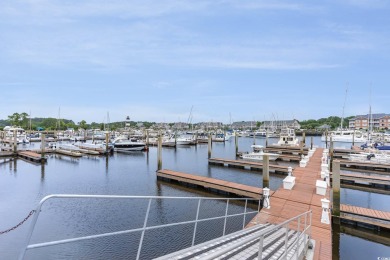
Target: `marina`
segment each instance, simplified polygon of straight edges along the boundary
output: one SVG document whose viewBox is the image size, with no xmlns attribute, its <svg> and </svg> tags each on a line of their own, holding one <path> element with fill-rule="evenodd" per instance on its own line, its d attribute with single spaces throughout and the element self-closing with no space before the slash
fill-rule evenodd
<svg viewBox="0 0 390 260">
<path fill-rule="evenodd" d="M 118 194 L 118 192 L 127 190 L 127 186 L 132 187 L 132 194 L 148 195 L 163 194 L 168 195 L 198 194 L 213 196 L 252 197 L 258 199 L 263 196 L 261 181 L 263 167 L 263 163 L 245 162 L 245 165 L 234 165 L 237 160 L 235 154 L 235 142 L 232 138 L 229 142 L 213 144 L 211 153 L 215 157 L 207 158 L 208 149 L 208 145 L 201 145 L 181 146 L 176 149 L 166 147 L 162 149 L 162 155 L 164 168 L 173 170 L 160 170 L 155 173 L 149 170 L 155 167 L 157 160 L 157 148 L 150 148 L 149 152 L 136 152 L 124 154 L 116 153 L 107 156 L 91 155 L 85 156 L 78 158 L 73 158 L 53 152 L 50 153 L 46 151 L 47 162 L 37 169 L 41 180 L 45 183 L 52 170 L 57 171 L 62 168 L 66 171 L 67 167 L 76 167 L 83 171 L 84 167 L 82 165 L 87 163 L 92 170 L 88 174 L 93 178 L 97 178 L 93 172 L 104 170 L 97 179 L 91 182 L 93 183 L 102 178 L 107 180 L 116 176 L 119 172 L 113 172 L 109 169 L 118 169 L 116 165 L 127 161 L 131 158 L 133 168 L 141 170 L 142 175 L 136 173 L 132 182 L 138 183 L 138 189 L 133 185 L 129 183 L 115 184 L 119 189 L 112 187 L 111 194 Z M 286 194 L 287 190 L 280 189 L 288 171 L 288 161 L 281 161 L 284 165 L 276 165 L 281 167 L 278 174 L 275 174 L 271 164 L 269 165 L 270 177 L 270 188 L 276 192 L 270 192 L 271 205 L 276 200 L 271 209 L 277 210 L 278 204 L 277 200 L 281 198 L 282 194 Z M 288 214 L 295 214 L 293 209 L 306 208 L 301 200 L 306 200 L 307 196 L 299 195 L 299 190 L 293 191 L 302 185 L 297 180 L 296 185 L 290 192 L 294 192 L 297 194 L 287 196 L 292 202 L 284 203 L 287 207 L 283 212 L 292 212 Z M 38 167 L 34 164 L 28 166 L 27 162 L 16 160 L 12 161 L 8 161 L 4 164 L 0 164 L 1 170 L 14 171 L 21 171 L 20 167 Z M 299 172 L 304 171 L 310 172 L 312 165 L 316 165 L 320 170 L 321 163 L 312 158 L 305 168 L 301 168 L 296 162 L 289 162 L 292 167 L 294 176 L 300 176 Z M 341 203 L 341 216 L 347 215 L 354 219 L 355 223 L 349 219 L 348 221 L 342 219 L 343 225 L 364 225 L 369 228 L 373 226 L 361 221 L 356 222 L 357 216 L 347 212 L 344 207 L 347 204 Z M 253 139 L 244 137 L 239 140 L 239 148 L 249 147 Z M 74 188 L 74 193 L 80 193 L 83 186 L 90 187 L 91 184 L 86 184 L 85 181 L 89 182 L 93 179 L 88 178 Z M 150 187 L 151 182 L 156 184 L 158 188 L 155 193 L 145 194 L 145 189 L 141 187 Z M 233 167 L 221 167 L 209 162 L 215 160 L 220 164 L 226 165 L 231 162 Z M 53 227 L 59 224 L 54 220 L 56 217 L 52 215 L 53 221 L 49 221 L 46 225 Z M 313 212 L 313 226 L 318 221 L 319 214 Z M 325 245 L 329 242 L 321 242 L 321 247 L 325 256 L 327 254 Z M 286 154 L 299 152 L 301 149 L 293 148 L 291 152 L 284 148 Z M 140 180 L 144 179 L 142 176 L 148 176 L 149 180 L 140 186 Z M 31 144 L 29 150 L 38 152 L 40 149 Z M 321 204 L 317 202 L 317 204 L 307 207 L 309 209 L 317 207 L 321 209 Z M 327 239 L 330 237 L 324 233 L 316 239 Z M 34 253 L 32 259 L 39 259 L 39 254 Z M 168 245 L 165 245 L 167 250 L 163 252 L 172 252 Z M 187 160 L 186 157 L 199 158 L 195 160 Z M 341 182 L 344 183 L 343 178 L 345 174 L 341 173 Z M 44 252 L 52 252 L 56 252 L 48 248 Z M 340 249 L 343 253 L 343 244 L 341 241 Z M 264 138 L 263 140 L 258 139 L 258 143 L 265 142 Z M 76 171 L 81 176 L 87 174 Z M 253 218 L 250 218 L 248 223 L 253 222 Z M 312 226 L 313 231 L 319 227 Z M 21 151 L 27 148 L 18 147 Z M 261 212 L 265 212 L 268 210 L 263 208 Z M 258 184 L 257 188 L 253 184 L 254 182 Z M 317 177 L 321 171 L 317 170 Z M 379 212 L 388 212 L 380 209 Z M 316 153 L 321 153 L 318 148 Z M 21 230 L 26 229 L 26 227 L 21 227 Z M 124 167 L 124 173 L 128 171 Z M 252 167 L 253 171 L 247 171 Z M 376 187 L 372 187 L 375 193 Z M 58 193 L 62 189 L 56 189 Z M 179 163 L 184 160 L 186 163 Z M 9 164 L 8 168 L 3 167 Z M 58 165 L 63 165 L 60 169 Z M 289 203 L 292 208 L 288 208 Z M 97 165 L 101 165 L 100 167 L 96 168 Z M 121 174 L 122 178 L 126 175 Z M 167 178 L 171 181 L 166 182 Z M 190 175 L 184 172 L 190 172 Z M 55 227 L 56 230 L 61 227 Z M 313 157 L 317 157 L 314 153 Z M 150 258 L 145 256 L 146 259 Z"/>
</svg>

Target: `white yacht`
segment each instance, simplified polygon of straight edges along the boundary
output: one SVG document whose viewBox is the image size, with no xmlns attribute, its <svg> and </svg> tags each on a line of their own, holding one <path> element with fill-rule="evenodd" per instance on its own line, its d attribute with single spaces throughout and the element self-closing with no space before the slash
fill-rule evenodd
<svg viewBox="0 0 390 260">
<path fill-rule="evenodd" d="M 282 128 L 280 133 L 280 137 L 278 143 L 277 141 L 277 145 L 284 146 L 299 146 L 299 141 L 295 134 L 295 130 L 291 128 Z"/>
<path fill-rule="evenodd" d="M 360 131 L 348 130 L 344 130 L 340 129 L 335 131 L 330 131 L 327 135 L 323 134 L 321 138 L 322 143 L 323 142 L 327 141 L 329 142 L 330 141 L 330 137 L 332 137 L 332 141 L 337 142 L 346 142 L 353 143 L 351 142 L 359 143 L 363 143 L 367 142 L 367 138 L 362 135 L 364 134 Z"/>
<path fill-rule="evenodd" d="M 14 134 L 16 134 L 16 140 L 17 144 L 21 144 L 21 143 L 25 144 L 29 143 L 29 139 L 26 134 L 25 130 L 23 128 L 19 127 L 5 126 L 7 127 L 4 127 L 5 134 L 6 139 L 7 139 L 11 142 L 15 141 L 14 140 Z"/>
<path fill-rule="evenodd" d="M 279 154 L 273 153 L 268 153 L 264 152 L 264 147 L 260 145 L 251 145 L 251 147 L 253 150 L 253 152 L 247 153 L 242 154 L 241 157 L 243 159 L 249 160 L 262 161 L 263 159 L 263 155 L 267 155 L 269 156 L 269 160 L 272 161 L 276 160 L 279 156 Z"/>
<path fill-rule="evenodd" d="M 114 147 L 114 151 L 124 152 L 127 151 L 139 151 L 146 150 L 146 144 L 143 142 L 138 140 L 134 140 L 121 137 L 117 137 L 112 143 L 113 147 Z"/>
</svg>

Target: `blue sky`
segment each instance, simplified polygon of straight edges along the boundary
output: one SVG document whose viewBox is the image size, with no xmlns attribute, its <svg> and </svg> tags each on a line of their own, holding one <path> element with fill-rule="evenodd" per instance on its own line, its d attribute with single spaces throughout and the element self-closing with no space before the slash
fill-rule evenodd
<svg viewBox="0 0 390 260">
<path fill-rule="evenodd" d="M 316 119 L 333 115 L 341 116 L 347 87 L 345 115 L 367 114 L 371 103 L 373 112 L 390 114 L 390 2 L 380 0 L 275 1 L 183 0 L 138 0 L 82 0 L 1 0 L 0 5 L 0 120 L 15 112 L 31 112 L 32 117 L 58 117 L 59 107 L 63 118 L 91 122 L 105 122 L 108 111 L 111 122 L 123 120 L 128 115 L 134 120 L 165 122 L 186 121 L 193 105 L 193 122 L 206 121 L 221 121 L 227 123 L 231 120 Z"/>
</svg>

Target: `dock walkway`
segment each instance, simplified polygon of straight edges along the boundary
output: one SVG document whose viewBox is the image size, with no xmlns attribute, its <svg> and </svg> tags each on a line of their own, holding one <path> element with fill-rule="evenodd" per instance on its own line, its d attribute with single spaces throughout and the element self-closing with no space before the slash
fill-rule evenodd
<svg viewBox="0 0 390 260">
<path fill-rule="evenodd" d="M 312 237 L 315 241 L 314 259 L 332 259 L 332 253 L 331 230 L 331 225 L 321 223 L 321 219 L 322 209 L 321 200 L 325 197 L 330 201 L 330 189 L 327 189 L 326 196 L 322 196 L 316 194 L 316 181 L 320 179 L 322 150 L 318 148 L 313 155 L 305 168 L 299 167 L 295 168 L 293 172 L 294 177 L 296 177 L 295 184 L 292 190 L 287 190 L 282 187 L 275 191 L 270 197 L 270 209 L 263 208 L 255 218 L 263 224 L 269 223 L 272 224 L 277 224 L 309 210 L 312 210 Z"/>
</svg>

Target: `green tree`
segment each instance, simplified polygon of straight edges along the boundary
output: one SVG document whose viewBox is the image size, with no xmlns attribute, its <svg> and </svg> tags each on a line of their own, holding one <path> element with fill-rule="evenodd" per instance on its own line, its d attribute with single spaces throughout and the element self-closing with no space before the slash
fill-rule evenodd
<svg viewBox="0 0 390 260">
<path fill-rule="evenodd" d="M 25 128 L 29 127 L 28 126 L 28 116 L 30 116 L 26 113 L 24 112 L 20 114 L 21 120 L 21 126 Z"/>
<path fill-rule="evenodd" d="M 83 129 L 87 129 L 87 122 L 84 120 L 83 120 L 79 122 L 79 127 Z"/>
<path fill-rule="evenodd" d="M 18 126 L 20 123 L 21 115 L 19 113 L 15 113 L 12 115 L 8 116 L 8 121 L 9 121 L 11 125 Z"/>
</svg>

